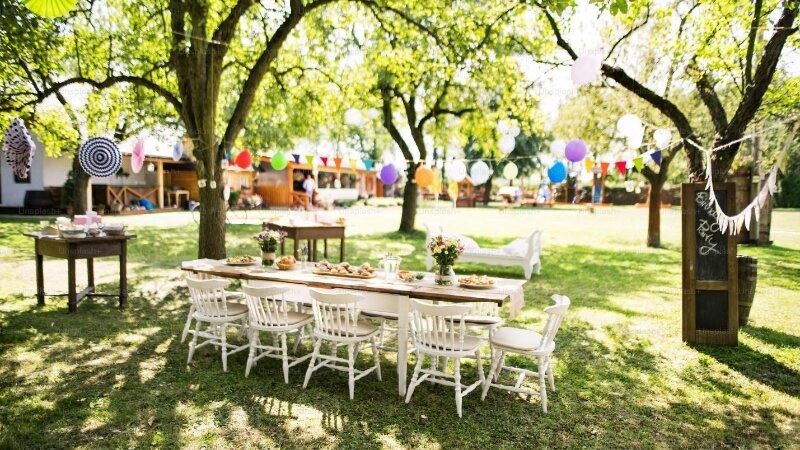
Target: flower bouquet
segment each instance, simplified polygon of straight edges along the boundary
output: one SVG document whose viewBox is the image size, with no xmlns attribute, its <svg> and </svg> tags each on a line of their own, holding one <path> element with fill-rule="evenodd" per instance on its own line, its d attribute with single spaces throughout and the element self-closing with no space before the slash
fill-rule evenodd
<svg viewBox="0 0 800 450">
<path fill-rule="evenodd" d="M 263 231 L 254 237 L 257 241 L 261 250 L 262 260 L 262 264 L 266 266 L 272 266 L 275 262 L 278 245 L 284 241 L 286 233 L 282 231 L 264 229 Z"/>
<path fill-rule="evenodd" d="M 448 286 L 453 285 L 455 281 L 455 274 L 452 267 L 458 257 L 465 250 L 459 239 L 453 238 L 448 238 L 440 235 L 432 238 L 428 245 L 430 251 L 438 266 L 434 278 L 436 284 Z"/>
</svg>

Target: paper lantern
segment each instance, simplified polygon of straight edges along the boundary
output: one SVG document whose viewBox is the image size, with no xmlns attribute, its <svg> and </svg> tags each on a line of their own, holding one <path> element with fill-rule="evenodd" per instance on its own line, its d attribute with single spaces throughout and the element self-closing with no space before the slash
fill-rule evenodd
<svg viewBox="0 0 800 450">
<path fill-rule="evenodd" d="M 230 187 L 228 184 L 225 184 L 224 188 L 223 186 L 223 198 L 226 202 L 229 200 L 231 191 Z"/>
<path fill-rule="evenodd" d="M 566 144 L 563 140 L 554 140 L 550 145 L 550 150 L 552 154 L 558 158 L 562 158 L 565 156 Z"/>
<path fill-rule="evenodd" d="M 634 150 L 639 149 L 642 145 L 644 137 L 644 130 L 640 129 L 637 133 L 626 137 L 626 142 L 629 149 Z"/>
<path fill-rule="evenodd" d="M 473 164 L 470 170 L 470 175 L 472 183 L 477 186 L 487 182 L 491 174 L 491 171 L 488 165 L 483 161 L 478 161 Z"/>
<path fill-rule="evenodd" d="M 173 151 L 172 158 L 174 161 L 178 161 L 182 158 L 183 154 L 183 146 L 182 141 L 178 140 L 173 147 Z"/>
<path fill-rule="evenodd" d="M 278 171 L 284 170 L 288 166 L 288 161 L 285 154 L 281 150 L 271 157 L 270 164 L 272 168 Z"/>
<path fill-rule="evenodd" d="M 139 173 L 142 169 L 145 157 L 145 153 L 144 149 L 145 145 L 145 139 L 141 137 L 136 141 L 132 150 L 131 157 L 131 169 L 133 173 Z"/>
<path fill-rule="evenodd" d="M 580 139 L 576 139 L 571 141 L 566 145 L 564 153 L 567 160 L 571 162 L 577 162 L 581 160 L 585 157 L 587 152 L 587 148 L 585 142 Z"/>
<path fill-rule="evenodd" d="M 380 178 L 384 185 L 390 185 L 394 184 L 397 179 L 399 175 L 396 167 L 391 163 L 384 165 L 380 172 Z"/>
<path fill-rule="evenodd" d="M 642 132 L 643 132 L 643 126 L 640 118 L 633 114 L 625 114 L 618 120 L 617 125 L 617 129 L 623 137 L 628 137 L 635 136 Z"/>
<path fill-rule="evenodd" d="M 511 153 L 514 149 L 516 145 L 515 137 L 507 134 L 501 137 L 498 141 L 498 146 L 502 153 L 507 154 Z"/>
<path fill-rule="evenodd" d="M 433 172 L 433 180 L 431 188 L 431 191 L 437 194 L 441 192 L 442 186 L 441 181 L 441 177 L 439 171 L 439 169 L 434 169 Z"/>
<path fill-rule="evenodd" d="M 367 110 L 367 117 L 374 120 L 375 119 L 379 116 L 379 112 L 378 110 L 374 108 L 371 108 Z"/>
<path fill-rule="evenodd" d="M 253 161 L 251 153 L 245 149 L 240 152 L 236 157 L 235 164 L 242 169 L 246 169 L 251 167 Z"/>
<path fill-rule="evenodd" d="M 567 170 L 566 166 L 563 162 L 559 161 L 555 161 L 550 167 L 547 172 L 548 177 L 552 183 L 560 183 L 564 181 L 567 176 Z"/>
<path fill-rule="evenodd" d="M 575 60 L 571 69 L 571 76 L 574 86 L 577 87 L 587 84 L 595 80 L 599 76 L 601 68 L 602 62 L 599 56 L 592 54 L 588 54 L 582 56 Z"/>
<path fill-rule="evenodd" d="M 423 189 L 429 187 L 433 182 L 434 175 L 432 171 L 428 168 L 424 166 L 421 166 L 416 169 L 414 179 L 418 186 Z"/>
<path fill-rule="evenodd" d="M 62 17 L 66 15 L 74 8 L 77 3 L 77 0 L 26 0 L 25 4 L 31 12 L 41 16 L 51 18 Z"/>
<path fill-rule="evenodd" d="M 542 176 L 540 173 L 536 172 L 537 173 L 533 173 L 530 178 L 531 183 L 535 185 L 539 185 L 540 184 L 542 180 Z"/>
<path fill-rule="evenodd" d="M 350 108 L 345 113 L 344 117 L 346 124 L 353 126 L 358 126 L 362 125 L 364 121 L 361 113 L 358 109 Z"/>
<path fill-rule="evenodd" d="M 668 129 L 656 129 L 653 136 L 656 146 L 660 149 L 664 149 L 668 147 L 672 139 L 672 132 Z"/>
<path fill-rule="evenodd" d="M 452 201 L 453 200 L 457 199 L 459 192 L 459 187 L 458 183 L 454 182 L 449 185 L 447 193 L 450 197 Z"/>
<path fill-rule="evenodd" d="M 85 172 L 94 177 L 102 178 L 111 176 L 117 173 L 121 166 L 122 156 L 116 144 L 110 139 L 103 137 L 96 137 L 88 140 L 81 145 L 78 153 L 79 163 Z"/>
<path fill-rule="evenodd" d="M 503 176 L 505 179 L 512 180 L 516 178 L 519 172 L 517 165 L 513 162 L 508 162 L 503 169 Z"/>
<path fill-rule="evenodd" d="M 448 179 L 455 182 L 459 182 L 463 180 L 467 175 L 467 170 L 465 165 L 463 161 L 459 160 L 453 160 L 450 164 L 447 171 L 447 175 Z"/>
<path fill-rule="evenodd" d="M 35 151 L 35 144 L 22 119 L 16 118 L 11 123 L 4 137 L 2 146 L 3 150 L 6 154 L 6 159 L 11 170 L 20 178 L 27 178 Z"/>
</svg>

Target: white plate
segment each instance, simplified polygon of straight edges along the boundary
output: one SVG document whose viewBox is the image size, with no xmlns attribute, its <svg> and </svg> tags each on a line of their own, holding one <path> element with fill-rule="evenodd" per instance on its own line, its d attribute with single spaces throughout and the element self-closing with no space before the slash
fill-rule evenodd
<svg viewBox="0 0 800 450">
<path fill-rule="evenodd" d="M 459 286 L 470 289 L 490 289 L 495 287 L 495 285 L 494 284 L 488 285 L 479 285 L 463 283 L 459 282 Z"/>
</svg>

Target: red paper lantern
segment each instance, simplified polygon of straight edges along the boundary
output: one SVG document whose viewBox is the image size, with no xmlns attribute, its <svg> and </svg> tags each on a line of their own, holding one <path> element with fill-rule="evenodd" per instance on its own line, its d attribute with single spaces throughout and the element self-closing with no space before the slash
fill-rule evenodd
<svg viewBox="0 0 800 450">
<path fill-rule="evenodd" d="M 247 169 L 247 168 L 251 167 L 253 159 L 251 154 L 248 150 L 244 150 L 238 154 L 235 162 L 237 166 L 243 169 Z"/>
</svg>

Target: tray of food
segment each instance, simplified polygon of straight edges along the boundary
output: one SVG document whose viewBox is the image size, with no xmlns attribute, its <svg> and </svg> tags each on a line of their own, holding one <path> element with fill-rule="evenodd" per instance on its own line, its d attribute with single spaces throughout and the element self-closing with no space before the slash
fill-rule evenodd
<svg viewBox="0 0 800 450">
<path fill-rule="evenodd" d="M 471 275 L 464 277 L 459 277 L 458 279 L 459 285 L 466 288 L 475 289 L 489 289 L 495 286 L 495 281 L 487 276 L 483 275 Z"/>
<path fill-rule="evenodd" d="M 226 265 L 233 266 L 247 266 L 255 264 L 260 261 L 256 258 L 248 255 L 242 256 L 236 256 L 230 257 L 226 259 Z"/>
<path fill-rule="evenodd" d="M 368 279 L 376 277 L 376 269 L 370 266 L 370 264 L 365 262 L 359 266 L 354 266 L 345 261 L 338 264 L 333 264 L 325 260 L 322 260 L 316 264 L 312 273 L 320 275 L 325 275 L 364 279 Z"/>
<path fill-rule="evenodd" d="M 279 270 L 291 270 L 297 267 L 297 262 L 295 258 L 291 255 L 285 255 L 277 260 L 276 264 Z"/>
<path fill-rule="evenodd" d="M 422 272 L 414 272 L 406 270 L 400 270 L 397 274 L 398 279 L 404 282 L 413 282 L 422 280 L 426 275 Z"/>
</svg>

